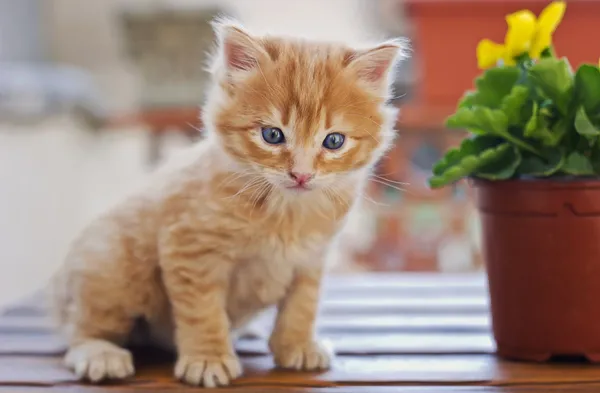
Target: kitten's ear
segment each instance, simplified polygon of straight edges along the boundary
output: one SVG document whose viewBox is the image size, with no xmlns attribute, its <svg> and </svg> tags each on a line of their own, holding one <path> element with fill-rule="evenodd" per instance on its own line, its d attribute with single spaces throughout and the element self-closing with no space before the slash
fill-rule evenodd
<svg viewBox="0 0 600 393">
<path fill-rule="evenodd" d="M 259 39 L 253 37 L 242 28 L 239 24 L 229 21 L 214 21 L 213 25 L 219 41 L 219 51 L 222 58 L 221 63 L 229 73 L 252 71 L 258 67 L 259 62 L 269 56 L 260 43 Z"/>
<path fill-rule="evenodd" d="M 355 52 L 352 56 L 348 66 L 367 87 L 379 93 L 384 92 L 390 87 L 393 70 L 399 61 L 407 57 L 407 44 L 401 40 L 393 40 L 381 44 L 373 48 Z"/>
</svg>

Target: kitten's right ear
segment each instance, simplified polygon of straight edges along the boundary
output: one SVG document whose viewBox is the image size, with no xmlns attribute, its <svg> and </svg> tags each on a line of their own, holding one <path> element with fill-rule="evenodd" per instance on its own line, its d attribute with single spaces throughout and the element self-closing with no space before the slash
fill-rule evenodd
<svg viewBox="0 0 600 393">
<path fill-rule="evenodd" d="M 258 67 L 260 62 L 267 58 L 268 54 L 260 44 L 259 39 L 253 37 L 242 28 L 239 24 L 229 21 L 218 20 L 212 23 L 219 41 L 219 48 L 222 64 L 230 75 L 232 73 L 247 72 L 252 71 Z"/>
</svg>

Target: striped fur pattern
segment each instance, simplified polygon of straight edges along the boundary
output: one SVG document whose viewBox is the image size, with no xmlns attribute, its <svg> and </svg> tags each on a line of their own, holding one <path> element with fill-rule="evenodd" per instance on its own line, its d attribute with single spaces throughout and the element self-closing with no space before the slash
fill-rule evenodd
<svg viewBox="0 0 600 393">
<path fill-rule="evenodd" d="M 122 347 L 130 337 L 135 319 L 146 319 L 154 341 L 174 346 L 178 355 L 174 375 L 187 384 L 210 387 L 227 385 L 242 373 L 230 336 L 265 308 L 276 304 L 279 312 L 269 342 L 277 366 L 301 370 L 328 369 L 332 359 L 332 349 L 315 337 L 315 322 L 327 256 L 347 218 L 358 202 L 371 169 L 392 143 L 396 111 L 385 104 L 390 95 L 390 71 L 403 54 L 402 44 L 392 41 L 359 51 L 343 44 L 310 42 L 297 38 L 253 35 L 234 22 L 222 21 L 214 24 L 220 38 L 212 66 L 213 84 L 202 112 L 207 137 L 153 176 L 149 185 L 96 219 L 78 236 L 54 282 L 54 310 L 70 345 L 65 362 L 78 375 L 93 382 L 130 377 L 134 372 L 131 353 Z M 276 127 L 285 135 L 285 143 L 268 144 L 262 136 L 263 128 Z M 346 136 L 340 149 L 327 149 L 322 144 L 327 135 L 335 132 Z M 309 173 L 311 178 L 304 188 L 295 188 L 292 173 Z"/>
</svg>

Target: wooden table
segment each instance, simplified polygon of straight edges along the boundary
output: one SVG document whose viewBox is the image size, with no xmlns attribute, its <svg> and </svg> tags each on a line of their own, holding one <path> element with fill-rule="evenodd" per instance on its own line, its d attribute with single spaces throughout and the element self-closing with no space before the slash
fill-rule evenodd
<svg viewBox="0 0 600 393">
<path fill-rule="evenodd" d="M 218 390 L 222 392 L 277 392 L 421 393 L 451 393 L 600 392 L 600 368 L 586 363 L 566 362 L 540 365 L 505 361 L 494 357 L 494 345 L 491 337 L 485 283 L 481 275 L 457 275 L 386 274 L 337 277 L 330 280 L 320 322 L 320 332 L 336 344 L 338 355 L 332 370 L 322 373 L 302 373 L 274 370 L 264 341 L 259 339 L 242 339 L 236 344 L 245 368 L 245 375 L 230 388 Z M 80 383 L 62 365 L 60 357 L 64 349 L 63 343 L 51 330 L 42 305 L 43 296 L 38 295 L 5 310 L 0 319 L 0 392 L 82 392 L 174 392 L 191 391 L 172 378 L 173 356 L 150 349 L 136 349 L 137 377 L 125 383 L 94 387 Z"/>
</svg>

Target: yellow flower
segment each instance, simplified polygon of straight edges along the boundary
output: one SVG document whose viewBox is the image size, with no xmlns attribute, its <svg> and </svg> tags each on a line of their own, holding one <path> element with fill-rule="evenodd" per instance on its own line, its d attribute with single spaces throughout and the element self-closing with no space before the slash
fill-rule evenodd
<svg viewBox="0 0 600 393">
<path fill-rule="evenodd" d="M 505 61 L 509 61 L 525 53 L 529 52 L 532 40 L 536 31 L 536 17 L 530 10 L 522 10 L 509 15 L 505 18 L 508 25 L 508 30 L 505 39 L 505 44 L 506 50 L 505 57 Z"/>
<path fill-rule="evenodd" d="M 485 39 L 479 42 L 477 49 L 478 68 L 484 69 L 492 67 L 502 60 L 505 65 L 512 65 L 516 63 L 515 59 L 526 53 L 533 59 L 539 59 L 543 51 L 552 45 L 552 36 L 563 18 L 566 8 L 566 1 L 554 1 L 543 10 L 538 19 L 530 10 L 523 10 L 507 15 L 506 20 L 508 28 L 505 38 L 504 46 Z"/>
<path fill-rule="evenodd" d="M 552 36 L 561 22 L 563 18 L 566 8 L 566 1 L 554 1 L 542 11 L 537 21 L 535 34 L 534 34 L 529 53 L 530 57 L 534 59 L 538 59 L 543 51 L 552 45 Z"/>
<path fill-rule="evenodd" d="M 504 57 L 505 49 L 503 45 L 494 42 L 488 39 L 484 39 L 479 42 L 476 52 L 477 54 L 478 67 L 481 69 L 485 69 L 490 68 L 494 66 Z"/>
</svg>

